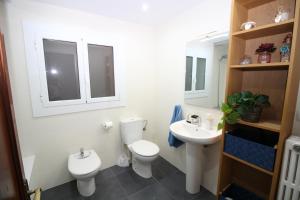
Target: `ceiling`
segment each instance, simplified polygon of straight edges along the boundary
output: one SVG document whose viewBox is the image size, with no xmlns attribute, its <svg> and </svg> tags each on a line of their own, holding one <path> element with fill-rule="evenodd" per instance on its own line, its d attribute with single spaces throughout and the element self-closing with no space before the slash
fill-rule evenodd
<svg viewBox="0 0 300 200">
<path fill-rule="evenodd" d="M 150 25 L 158 25 L 163 22 L 167 21 L 172 18 L 186 10 L 193 7 L 198 4 L 202 0 L 34 0 L 42 3 L 46 3 L 63 7 L 67 8 L 74 9 L 115 18 L 141 24 Z"/>
</svg>

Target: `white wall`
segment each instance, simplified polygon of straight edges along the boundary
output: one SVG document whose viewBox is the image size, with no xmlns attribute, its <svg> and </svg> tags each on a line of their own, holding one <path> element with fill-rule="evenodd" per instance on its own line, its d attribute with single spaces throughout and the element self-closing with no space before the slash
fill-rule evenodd
<svg viewBox="0 0 300 200">
<path fill-rule="evenodd" d="M 148 128 L 145 134 L 146 138 L 151 140 L 154 126 L 154 109 L 153 111 L 154 103 L 155 69 L 154 62 L 154 36 L 152 28 L 81 12 L 27 1 L 12 0 L 6 3 L 6 10 L 7 14 L 6 18 L 8 31 L 6 37 L 8 59 L 17 124 L 23 157 L 33 154 L 37 155 L 32 177 L 31 187 L 39 186 L 45 189 L 58 185 L 71 180 L 70 176 L 67 169 L 67 159 L 69 154 L 78 151 L 80 147 L 95 149 L 101 158 L 102 162 L 102 169 L 114 165 L 121 150 L 121 147 L 118 121 L 122 118 L 137 115 L 149 120 Z M 124 63 L 126 74 L 126 84 L 127 106 L 122 108 L 84 112 L 47 117 L 33 118 L 32 114 L 25 56 L 22 26 L 22 20 L 32 20 L 38 22 L 56 24 L 88 30 L 110 34 L 117 38 L 122 52 L 125 59 Z M 101 123 L 105 120 L 112 120 L 114 123 L 114 128 L 109 132 L 104 132 L 101 127 Z"/>
<path fill-rule="evenodd" d="M 4 30 L 3 30 L 5 26 L 5 10 L 3 1 L 0 0 L 0 28 L 1 32 L 4 32 Z"/>
<path fill-rule="evenodd" d="M 201 35 L 215 30 L 219 30 L 223 32 L 229 30 L 230 10 L 230 1 L 208 0 L 203 0 L 199 5 L 177 17 L 168 23 L 160 27 L 157 31 L 157 43 L 158 47 L 157 56 L 157 99 L 159 100 L 156 105 L 157 114 L 156 117 L 156 124 L 157 128 L 155 133 L 155 139 L 161 148 L 161 155 L 180 169 L 185 171 L 185 145 L 177 149 L 170 148 L 167 142 L 169 122 L 173 108 L 175 104 L 180 104 L 184 105 L 184 95 L 185 53 L 185 46 L 187 42 L 201 37 Z M 218 166 L 220 145 L 216 144 L 205 149 L 204 172 L 203 185 L 212 192 L 216 192 L 218 171 Z M 201 108 L 185 105 L 184 110 L 185 113 L 201 113 Z M 217 116 L 220 113 L 216 112 Z"/>
</svg>

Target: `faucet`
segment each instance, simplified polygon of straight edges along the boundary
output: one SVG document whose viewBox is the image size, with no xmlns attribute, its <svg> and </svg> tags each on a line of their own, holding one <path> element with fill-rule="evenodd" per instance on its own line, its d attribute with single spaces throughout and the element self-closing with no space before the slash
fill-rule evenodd
<svg viewBox="0 0 300 200">
<path fill-rule="evenodd" d="M 200 127 L 201 125 L 201 119 L 199 115 L 195 115 L 195 114 L 192 115 L 188 114 L 187 117 L 187 121 L 192 124 L 197 125 Z"/>
<path fill-rule="evenodd" d="M 201 125 L 201 120 L 200 116 L 196 115 L 194 119 L 192 115 L 192 124 L 198 125 L 199 128 Z"/>
<path fill-rule="evenodd" d="M 83 158 L 84 158 L 84 148 L 80 148 L 80 157 Z"/>
</svg>

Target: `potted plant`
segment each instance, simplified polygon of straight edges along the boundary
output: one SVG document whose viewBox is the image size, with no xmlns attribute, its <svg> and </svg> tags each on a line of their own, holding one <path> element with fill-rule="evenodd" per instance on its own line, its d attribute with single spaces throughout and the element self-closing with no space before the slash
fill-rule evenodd
<svg viewBox="0 0 300 200">
<path fill-rule="evenodd" d="M 236 124 L 240 118 L 246 121 L 256 123 L 254 122 L 259 122 L 260 118 L 263 108 L 269 107 L 270 105 L 269 98 L 267 95 L 259 94 L 253 94 L 252 92 L 246 91 L 242 91 L 244 92 L 238 92 L 228 96 L 227 99 L 227 103 L 223 103 L 221 109 L 224 114 L 224 115 L 221 120 L 221 121 L 218 125 L 218 130 L 222 129 L 224 127 L 225 123 L 232 124 Z"/>
<path fill-rule="evenodd" d="M 259 48 L 256 49 L 256 53 L 258 54 L 258 63 L 270 63 L 271 61 L 271 53 L 273 53 L 276 49 L 276 47 L 274 47 L 274 43 L 264 43 L 260 45 Z"/>
</svg>

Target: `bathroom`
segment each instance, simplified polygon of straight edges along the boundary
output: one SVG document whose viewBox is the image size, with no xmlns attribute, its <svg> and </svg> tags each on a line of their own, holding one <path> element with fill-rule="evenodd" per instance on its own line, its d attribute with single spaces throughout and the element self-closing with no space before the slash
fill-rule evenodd
<svg viewBox="0 0 300 200">
<path fill-rule="evenodd" d="M 70 155 L 85 150 L 93 150 L 102 162 L 96 175 L 96 191 L 91 195 L 91 199 L 103 199 L 107 200 L 120 199 L 179 199 L 217 199 L 221 149 L 221 141 L 217 141 L 212 144 L 201 146 L 201 178 L 198 192 L 186 192 L 186 175 L 189 171 L 186 153 L 186 143 L 177 148 L 171 147 L 168 141 L 171 119 L 175 105 L 181 105 L 183 119 L 191 115 L 200 115 L 202 125 L 206 126 L 210 117 L 214 130 L 222 117 L 220 107 L 225 98 L 226 70 L 230 31 L 231 9 L 232 5 L 231 1 L 209 0 L 167 1 L 145 1 L 135 0 L 127 2 L 117 0 L 109 1 L 100 1 L 90 0 L 86 1 L 30 0 L 0 0 L 0 29 L 4 37 L 17 134 L 21 157 L 29 159 L 31 163 L 29 189 L 41 188 L 41 199 L 85 199 L 78 191 L 75 178 L 68 169 L 68 159 Z M 113 58 L 114 70 L 110 75 L 114 76 L 106 79 L 116 87 L 106 90 L 118 95 L 118 99 L 105 99 L 90 103 L 93 99 L 87 88 L 90 83 L 78 86 L 82 92 L 80 101 L 68 104 L 54 105 L 46 98 L 52 89 L 43 86 L 47 85 L 47 81 L 39 82 L 40 73 L 36 67 L 41 59 L 33 52 L 42 47 L 35 43 L 35 37 L 43 37 L 42 34 L 65 41 L 78 41 L 79 46 L 84 43 L 108 46 L 114 46 Z M 153 178 L 143 178 L 132 171 L 131 167 L 118 167 L 121 155 L 131 157 L 131 153 L 121 136 L 122 122 L 132 118 L 141 120 L 140 129 L 144 140 L 149 141 L 159 148 L 158 157 L 151 162 Z M 186 89 L 186 58 L 190 44 L 199 42 L 202 46 L 209 43 L 211 51 L 204 50 L 201 58 L 207 55 L 207 63 L 205 73 L 205 92 L 198 98 L 189 98 Z M 79 48 L 72 51 L 78 54 L 78 66 L 84 66 L 88 59 L 84 48 Z M 295 116 L 292 134 L 300 136 L 300 111 Z M 74 81 L 85 82 L 87 75 L 91 80 L 93 73 L 85 73 L 85 69 L 80 67 L 79 78 Z M 296 110 L 299 110 L 300 102 L 298 97 Z M 54 76 L 58 71 L 50 71 Z"/>
</svg>

